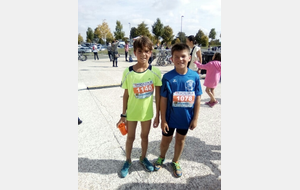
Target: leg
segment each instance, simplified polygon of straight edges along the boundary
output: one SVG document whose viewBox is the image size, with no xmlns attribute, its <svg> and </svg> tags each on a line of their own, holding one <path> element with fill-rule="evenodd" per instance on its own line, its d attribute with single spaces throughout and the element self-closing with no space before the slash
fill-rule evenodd
<svg viewBox="0 0 300 190">
<path fill-rule="evenodd" d="M 174 156 L 172 162 L 172 166 L 174 171 L 174 175 L 177 177 L 181 177 L 182 175 L 182 171 L 178 161 L 182 153 L 184 147 L 186 134 L 187 134 L 188 130 L 183 130 L 179 129 L 179 131 L 177 128 L 176 135 L 175 139 L 176 137 Z"/>
<path fill-rule="evenodd" d="M 142 152 L 141 159 L 144 159 L 146 156 L 148 145 L 148 136 L 150 131 L 151 125 L 151 120 L 147 121 L 141 122 L 141 146 Z"/>
<path fill-rule="evenodd" d="M 206 92 L 209 96 L 211 98 L 210 103 L 212 103 L 216 102 L 215 97 L 214 99 L 214 94 L 212 94 L 211 89 L 213 88 L 208 88 L 207 86 L 205 92 L 206 90 Z"/>
<path fill-rule="evenodd" d="M 119 58 L 116 58 L 115 63 L 116 61 L 116 67 L 118 67 L 117 64 L 118 60 L 117 59 Z"/>
<path fill-rule="evenodd" d="M 161 158 L 165 158 L 166 153 L 172 140 L 173 136 L 162 136 L 162 138 L 160 146 L 160 156 Z"/>
<path fill-rule="evenodd" d="M 177 163 L 182 153 L 184 147 L 185 141 L 185 139 L 186 135 L 182 135 L 178 133 L 176 133 L 176 138 L 175 136 L 176 140 L 175 145 L 175 149 L 174 153 L 173 162 L 176 162 Z"/>
<path fill-rule="evenodd" d="M 128 131 L 126 143 L 126 161 L 123 166 L 120 172 L 120 174 L 122 178 L 126 177 L 129 171 L 130 166 L 132 165 L 131 160 L 131 154 L 133 143 L 135 139 L 135 133 L 137 122 L 135 121 L 128 121 L 127 126 L 128 124 L 127 129 Z"/>
<path fill-rule="evenodd" d="M 133 143 L 135 139 L 135 134 L 137 123 L 137 121 L 128 121 L 127 126 L 128 124 L 127 128 L 128 134 L 127 133 L 126 148 L 126 160 L 129 162 L 131 162 L 131 155 Z"/>
<path fill-rule="evenodd" d="M 175 129 L 173 128 L 169 128 L 168 134 L 166 134 L 162 133 L 162 138 L 160 146 L 160 155 L 157 160 L 154 164 L 154 170 L 156 171 L 160 170 L 161 167 L 162 169 L 163 161 L 164 163 L 166 153 L 172 140 L 174 131 Z"/>
<path fill-rule="evenodd" d="M 147 150 L 148 146 L 148 136 L 150 131 L 151 125 L 151 120 L 146 121 L 142 122 L 141 123 L 141 139 L 142 155 L 140 157 L 140 162 L 144 167 L 146 170 L 147 171 L 152 172 L 154 169 L 153 165 L 152 165 L 146 157 Z"/>
<path fill-rule="evenodd" d="M 214 89 L 215 88 L 210 88 L 210 90 L 213 96 L 213 98 L 214 96 L 215 98 Z M 216 100 L 215 101 L 217 100 L 214 98 Z"/>
</svg>

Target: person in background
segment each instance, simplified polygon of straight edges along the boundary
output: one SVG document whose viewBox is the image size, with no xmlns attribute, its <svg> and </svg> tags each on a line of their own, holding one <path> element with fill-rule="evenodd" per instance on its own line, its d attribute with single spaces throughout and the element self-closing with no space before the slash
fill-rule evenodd
<svg viewBox="0 0 300 190">
<path fill-rule="evenodd" d="M 116 57 L 116 54 L 118 54 L 118 50 L 117 50 L 119 43 L 119 41 L 118 40 L 114 40 L 111 46 L 111 51 L 113 63 L 113 67 L 118 67 L 117 64 L 118 57 Z"/>
<path fill-rule="evenodd" d="M 210 106 L 211 107 L 219 103 L 215 98 L 214 91 L 220 80 L 221 74 L 221 53 L 217 52 L 213 55 L 212 60 L 203 65 L 200 63 L 196 61 L 195 63 L 199 69 L 203 69 L 207 70 L 206 75 L 203 85 L 206 86 L 206 92 L 209 96 L 210 97 L 210 101 L 206 102 L 205 104 Z"/>
<path fill-rule="evenodd" d="M 194 63 L 194 61 L 200 61 L 198 62 L 202 63 L 202 56 L 201 49 L 200 47 L 196 45 L 196 41 L 194 36 L 192 35 L 191 35 L 186 38 L 186 43 L 189 47 L 190 49 L 191 60 L 188 65 L 188 69 L 189 68 L 194 71 L 196 71 L 199 75 L 200 73 L 200 69 L 198 69 L 198 68 Z"/>
<path fill-rule="evenodd" d="M 99 60 L 98 53 L 97 44 L 96 43 L 94 44 L 92 49 L 93 49 L 94 56 L 94 60 L 96 60 L 96 57 L 98 61 Z"/>
<path fill-rule="evenodd" d="M 111 43 L 109 43 L 107 47 L 108 55 L 111 62 L 112 60 L 111 47 Z"/>
<path fill-rule="evenodd" d="M 128 54 L 129 48 L 128 41 L 126 41 L 125 44 L 124 48 L 125 52 L 125 61 L 128 61 L 127 56 L 128 58 Z"/>
</svg>

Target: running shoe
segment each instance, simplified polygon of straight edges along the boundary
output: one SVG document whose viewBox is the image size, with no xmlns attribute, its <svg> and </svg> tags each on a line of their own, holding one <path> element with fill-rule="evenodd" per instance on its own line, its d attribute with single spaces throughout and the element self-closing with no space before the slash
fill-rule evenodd
<svg viewBox="0 0 300 190">
<path fill-rule="evenodd" d="M 182 171 L 180 166 L 179 163 L 173 162 L 171 163 L 173 164 L 171 164 L 173 168 L 174 172 L 174 175 L 177 177 L 181 177 L 182 175 Z"/>
<path fill-rule="evenodd" d="M 121 170 L 121 177 L 123 178 L 127 176 L 129 169 L 132 164 L 133 163 L 129 163 L 127 160 L 124 164 L 122 169 Z"/>
<path fill-rule="evenodd" d="M 154 166 L 154 170 L 157 171 L 161 168 L 162 168 L 162 165 L 165 159 L 160 157 L 159 157 L 155 163 Z"/>
<path fill-rule="evenodd" d="M 142 160 L 141 161 L 141 156 L 140 158 L 140 162 L 144 167 L 146 170 L 150 172 L 154 171 L 154 167 L 153 166 L 148 160 L 146 157 Z"/>
</svg>

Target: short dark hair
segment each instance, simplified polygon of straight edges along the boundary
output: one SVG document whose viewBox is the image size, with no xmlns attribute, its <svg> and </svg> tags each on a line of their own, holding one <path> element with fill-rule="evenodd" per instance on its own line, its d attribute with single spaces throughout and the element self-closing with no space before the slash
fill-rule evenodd
<svg viewBox="0 0 300 190">
<path fill-rule="evenodd" d="M 220 61 L 221 63 L 221 53 L 217 52 L 214 54 L 214 60 Z"/>
<path fill-rule="evenodd" d="M 143 47 L 147 47 L 149 50 L 153 50 L 153 44 L 151 40 L 147 37 L 145 36 L 143 36 L 139 38 L 134 41 L 133 46 L 135 52 L 137 49 L 138 48 L 143 49 Z"/>
<path fill-rule="evenodd" d="M 178 43 L 176 44 L 172 47 L 171 52 L 172 56 L 174 55 L 172 54 L 176 51 L 178 51 L 187 50 L 189 53 L 190 51 L 190 49 L 188 45 L 184 43 Z"/>
</svg>

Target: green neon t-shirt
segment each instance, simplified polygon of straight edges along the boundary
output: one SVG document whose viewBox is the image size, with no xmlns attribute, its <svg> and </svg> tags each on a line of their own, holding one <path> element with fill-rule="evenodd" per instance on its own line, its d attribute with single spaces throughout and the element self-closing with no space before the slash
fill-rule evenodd
<svg viewBox="0 0 300 190">
<path fill-rule="evenodd" d="M 153 118 L 153 95 L 155 86 L 162 86 L 161 77 L 161 73 L 159 69 L 151 65 L 143 72 L 139 73 L 134 71 L 132 66 L 124 70 L 122 79 L 122 83 L 121 85 L 123 89 L 127 89 L 129 96 L 127 106 L 127 110 L 126 112 L 128 121 L 147 121 Z"/>
</svg>

